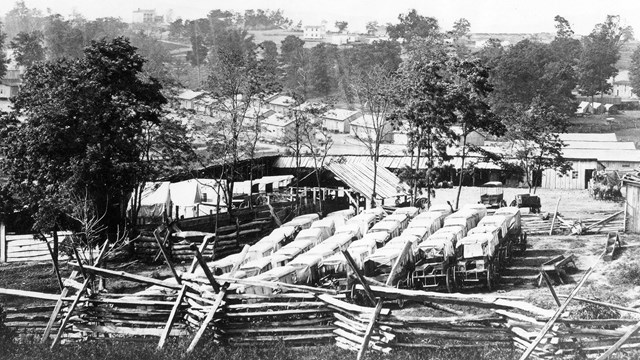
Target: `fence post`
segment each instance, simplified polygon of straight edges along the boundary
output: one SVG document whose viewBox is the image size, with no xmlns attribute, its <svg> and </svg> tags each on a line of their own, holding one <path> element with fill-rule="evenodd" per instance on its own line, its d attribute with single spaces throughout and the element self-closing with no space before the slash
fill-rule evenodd
<svg viewBox="0 0 640 360">
<path fill-rule="evenodd" d="M 6 228 L 4 222 L 0 221 L 0 262 L 7 262 L 7 251 L 6 232 Z"/>
</svg>

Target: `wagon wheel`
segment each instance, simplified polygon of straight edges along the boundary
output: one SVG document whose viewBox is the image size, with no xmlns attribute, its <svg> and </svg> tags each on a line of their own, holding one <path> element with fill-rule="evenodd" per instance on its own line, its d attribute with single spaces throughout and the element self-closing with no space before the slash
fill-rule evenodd
<svg viewBox="0 0 640 360">
<path fill-rule="evenodd" d="M 405 304 L 405 299 L 401 298 L 399 298 L 396 300 L 399 308 L 403 308 Z M 402 283 L 401 281 L 397 283 L 396 286 L 397 289 L 401 289 L 401 283 Z"/>
<path fill-rule="evenodd" d="M 446 275 L 446 288 L 448 293 L 452 293 L 455 292 L 455 277 L 453 269 L 450 266 L 447 270 Z"/>
<path fill-rule="evenodd" d="M 494 267 L 493 264 L 490 264 L 486 272 L 486 286 L 489 291 L 493 291 L 494 283 L 493 275 L 494 271 Z"/>
</svg>

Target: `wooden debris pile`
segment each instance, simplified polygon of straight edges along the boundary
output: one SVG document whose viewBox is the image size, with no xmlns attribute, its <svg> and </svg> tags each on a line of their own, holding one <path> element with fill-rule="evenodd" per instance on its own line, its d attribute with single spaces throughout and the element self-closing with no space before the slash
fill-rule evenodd
<svg viewBox="0 0 640 360">
<path fill-rule="evenodd" d="M 618 231 L 623 231 L 624 225 L 624 221 L 622 216 L 623 212 L 620 211 L 616 212 L 603 214 L 605 218 L 592 218 L 576 219 L 564 218 L 558 214 L 554 225 L 552 220 L 553 215 L 546 219 L 537 214 L 526 214 L 522 215 L 522 229 L 530 235 L 549 235 L 551 229 L 553 224 L 553 233 L 581 234 L 589 232 L 592 233 L 606 233 Z"/>
</svg>

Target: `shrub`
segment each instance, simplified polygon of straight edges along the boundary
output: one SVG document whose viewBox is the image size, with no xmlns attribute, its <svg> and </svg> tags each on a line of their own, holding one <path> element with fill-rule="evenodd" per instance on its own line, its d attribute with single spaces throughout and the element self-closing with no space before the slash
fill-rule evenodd
<svg viewBox="0 0 640 360">
<path fill-rule="evenodd" d="M 618 285 L 627 285 L 640 286 L 640 264 L 634 261 L 630 261 L 626 262 L 622 262 L 616 266 L 614 270 L 615 276 L 612 277 L 611 282 Z"/>
</svg>

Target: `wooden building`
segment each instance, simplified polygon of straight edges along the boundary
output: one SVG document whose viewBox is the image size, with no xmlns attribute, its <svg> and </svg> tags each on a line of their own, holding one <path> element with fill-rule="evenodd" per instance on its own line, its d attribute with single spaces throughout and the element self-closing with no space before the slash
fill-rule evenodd
<svg viewBox="0 0 640 360">
<path fill-rule="evenodd" d="M 624 176 L 622 180 L 622 183 L 625 190 L 625 195 L 626 199 L 624 207 L 624 228 L 625 232 L 640 233 L 640 174 L 636 172 L 634 173 L 630 173 Z"/>
</svg>

